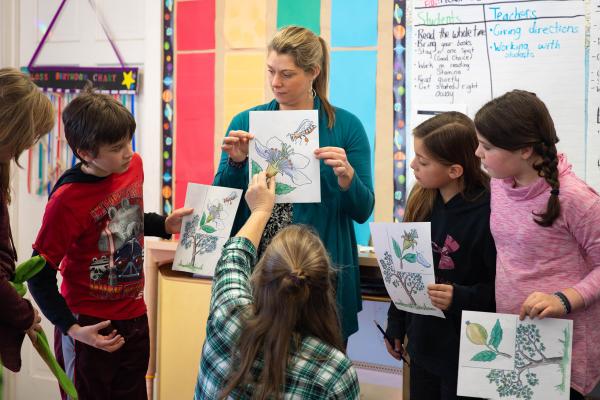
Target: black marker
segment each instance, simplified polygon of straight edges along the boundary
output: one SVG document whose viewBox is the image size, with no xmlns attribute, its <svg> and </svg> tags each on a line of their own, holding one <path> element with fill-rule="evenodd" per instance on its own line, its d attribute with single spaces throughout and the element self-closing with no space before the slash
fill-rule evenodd
<svg viewBox="0 0 600 400">
<path fill-rule="evenodd" d="M 387 334 L 378 323 L 374 320 L 373 321 L 379 330 L 383 335 L 385 340 L 390 344 L 391 348 L 395 350 L 395 346 L 394 342 Z M 407 365 L 408 366 L 410 366 L 408 360 L 404 357 L 402 349 L 401 349 L 399 353 L 402 359 Z"/>
</svg>

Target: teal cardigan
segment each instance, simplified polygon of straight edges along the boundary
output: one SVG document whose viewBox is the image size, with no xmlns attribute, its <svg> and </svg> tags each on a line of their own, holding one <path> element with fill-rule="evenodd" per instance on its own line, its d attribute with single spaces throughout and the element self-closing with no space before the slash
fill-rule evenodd
<svg viewBox="0 0 600 400">
<path fill-rule="evenodd" d="M 321 189 L 321 203 L 301 203 L 293 204 L 293 223 L 310 225 L 317 231 L 327 250 L 337 271 L 337 281 L 336 296 L 344 338 L 347 338 L 358 329 L 357 313 L 362 309 L 357 247 L 353 221 L 360 223 L 366 222 L 374 207 L 374 196 L 372 180 L 369 142 L 362 124 L 356 116 L 340 108 L 335 108 L 335 125 L 331 130 L 327 126 L 327 116 L 319 98 L 315 96 L 313 108 L 319 110 L 319 147 L 332 146 L 344 148 L 349 162 L 355 170 L 354 177 L 348 190 L 342 191 L 338 184 L 332 168 L 320 161 Z M 223 151 L 213 185 L 227 187 L 246 189 L 248 185 L 248 162 L 241 169 L 228 165 L 228 155 Z M 233 118 L 227 130 L 227 134 L 232 130 L 240 130 L 249 131 L 249 111 L 270 111 L 279 110 L 279 104 L 274 100 L 269 103 L 258 106 L 242 112 Z M 233 235 L 242 227 L 250 213 L 246 203 L 242 201 L 237 212 L 232 232 Z"/>
</svg>

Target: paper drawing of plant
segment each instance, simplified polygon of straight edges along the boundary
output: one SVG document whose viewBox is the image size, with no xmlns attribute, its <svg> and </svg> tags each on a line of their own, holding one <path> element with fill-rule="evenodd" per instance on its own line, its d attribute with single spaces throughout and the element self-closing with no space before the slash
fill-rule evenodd
<svg viewBox="0 0 600 400">
<path fill-rule="evenodd" d="M 383 258 L 378 261 L 382 267 L 385 282 L 392 284 L 395 287 L 401 286 L 409 298 L 411 306 L 418 306 L 413 295 L 425 289 L 421 273 L 398 271 L 394 269 L 392 255 L 386 251 Z M 434 309 L 425 305 L 421 305 L 416 308 L 433 310 Z"/>
<path fill-rule="evenodd" d="M 554 386 L 556 390 L 563 393 L 569 390 L 570 382 L 566 382 L 569 364 L 571 337 L 570 327 L 566 327 L 563 331 L 563 337 L 556 340 L 562 344 L 562 355 L 552 357 L 548 356 L 546 347 L 535 324 L 518 325 L 516 335 L 515 367 L 512 371 L 493 369 L 487 375 L 489 382 L 495 384 L 497 392 L 500 397 L 506 397 L 510 396 L 520 399 L 531 400 L 534 393 L 532 389 L 540 383 L 539 379 L 533 369 L 549 365 L 558 365 L 563 381 Z"/>
<path fill-rule="evenodd" d="M 299 125 L 297 129 L 293 132 L 288 133 L 286 136 L 290 138 L 291 142 L 295 144 L 300 144 L 303 140 L 306 144 L 309 142 L 308 135 L 314 131 L 318 126 L 312 121 L 308 119 L 304 119 Z"/>
<path fill-rule="evenodd" d="M 400 260 L 400 268 L 403 269 L 403 262 L 406 261 L 410 263 L 414 263 L 416 262 L 423 266 L 427 268 L 431 266 L 431 265 L 420 252 L 416 251 L 413 253 L 408 252 L 408 250 L 412 250 L 417 246 L 418 233 L 416 229 L 411 229 L 410 232 L 403 231 L 405 232 L 402 236 L 403 242 L 402 246 L 392 237 L 392 244 L 394 252 Z"/>
<path fill-rule="evenodd" d="M 499 351 L 498 348 L 502 341 L 503 331 L 499 321 L 499 319 L 497 319 L 489 336 L 487 330 L 480 324 L 466 321 L 466 336 L 472 344 L 485 346 L 487 350 L 480 351 L 471 358 L 471 361 L 489 362 L 495 360 L 497 356 L 501 356 L 509 358 L 513 357 L 509 354 Z"/>
<path fill-rule="evenodd" d="M 294 149 L 291 145 L 284 143 L 276 137 L 272 137 L 267 142 L 266 146 L 256 139 L 254 141 L 257 154 L 267 162 L 266 175 L 272 177 L 281 174 L 289 177 L 295 186 L 284 184 L 280 182 L 276 183 L 276 194 L 286 194 L 296 189 L 296 187 L 306 185 L 312 183 L 311 179 L 302 172 L 310 163 L 309 158 L 301 154 L 295 153 Z M 252 176 L 262 171 L 264 169 L 252 159 Z"/>
<path fill-rule="evenodd" d="M 209 202 L 207 210 L 203 212 L 201 217 L 197 213 L 191 220 L 186 222 L 181 239 L 181 244 L 187 249 L 192 248 L 192 257 L 189 265 L 195 265 L 195 258 L 197 254 L 211 253 L 215 251 L 218 237 L 209 235 L 217 231 L 224 228 L 224 220 L 227 214 L 224 209 L 223 204 L 218 202 L 214 203 Z"/>
</svg>

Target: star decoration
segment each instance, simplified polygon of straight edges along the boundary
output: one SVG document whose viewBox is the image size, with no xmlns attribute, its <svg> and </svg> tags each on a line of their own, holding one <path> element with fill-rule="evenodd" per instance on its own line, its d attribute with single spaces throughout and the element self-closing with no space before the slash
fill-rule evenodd
<svg viewBox="0 0 600 400">
<path fill-rule="evenodd" d="M 126 86 L 128 90 L 131 89 L 131 85 L 132 85 L 136 82 L 134 78 L 133 77 L 133 71 L 128 71 L 130 72 L 123 72 L 123 78 L 122 85 Z"/>
</svg>

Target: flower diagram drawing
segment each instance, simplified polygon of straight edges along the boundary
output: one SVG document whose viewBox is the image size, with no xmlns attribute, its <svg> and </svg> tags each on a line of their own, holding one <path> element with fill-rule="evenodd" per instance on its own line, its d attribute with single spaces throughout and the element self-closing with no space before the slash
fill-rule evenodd
<svg viewBox="0 0 600 400">
<path fill-rule="evenodd" d="M 195 208 L 193 214 L 183 217 L 180 240 L 175 255 L 173 265 L 173 270 L 190 272 L 200 276 L 212 277 L 217 263 L 221 255 L 221 249 L 229 237 L 236 213 L 242 194 L 242 190 L 189 183 L 187 189 L 185 207 Z"/>
<path fill-rule="evenodd" d="M 319 147 L 318 124 L 318 112 L 314 110 L 292 110 L 288 111 L 250 111 L 250 132 L 255 135 L 249 146 L 250 177 L 264 170 L 269 177 L 275 177 L 276 183 L 276 203 L 292 203 L 321 202 L 320 183 L 320 169 L 319 162 L 314 155 L 314 151 Z"/>
<path fill-rule="evenodd" d="M 430 223 L 426 222 L 416 223 L 369 223 L 376 255 L 388 294 L 398 309 L 418 314 L 429 315 L 445 318 L 442 311 L 433 306 L 427 292 L 427 285 L 435 283 L 431 238 Z"/>
<path fill-rule="evenodd" d="M 504 398 L 532 400 L 537 399 L 569 399 L 572 339 L 572 321 L 552 318 L 519 321 L 517 315 L 499 314 L 469 311 L 463 311 L 459 360 L 458 395 L 500 399 Z"/>
</svg>

